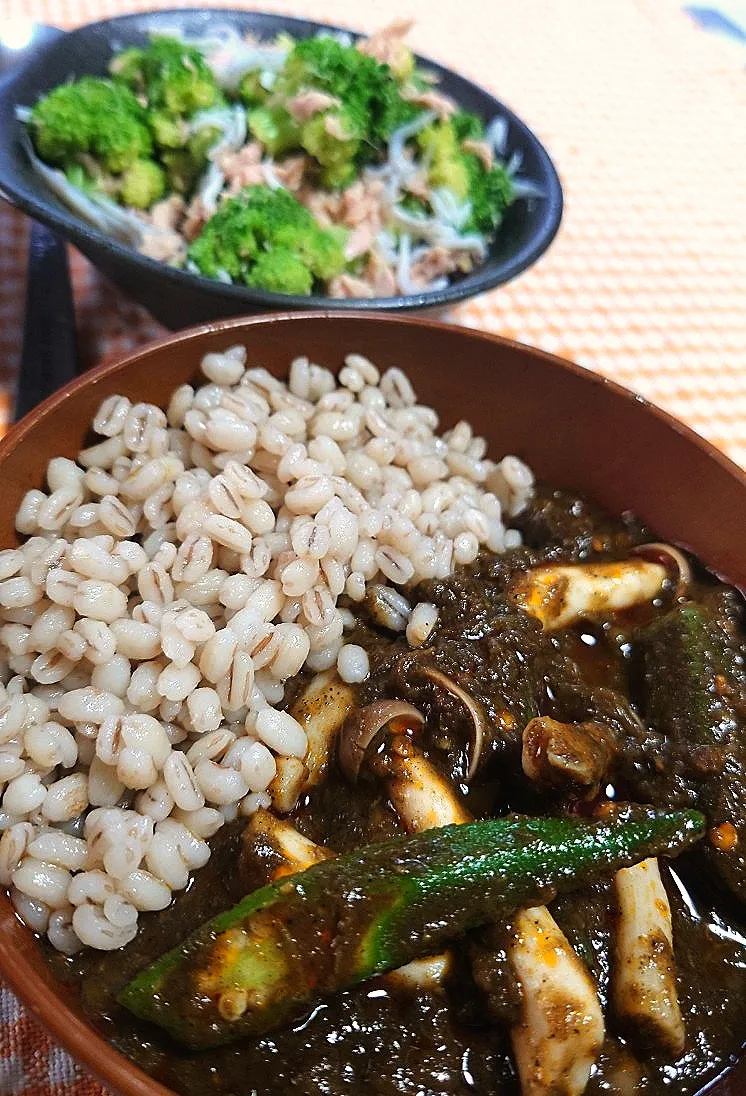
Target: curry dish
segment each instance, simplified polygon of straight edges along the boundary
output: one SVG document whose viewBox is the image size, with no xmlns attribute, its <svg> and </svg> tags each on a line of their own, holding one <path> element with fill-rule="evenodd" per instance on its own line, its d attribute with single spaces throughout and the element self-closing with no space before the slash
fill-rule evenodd
<svg viewBox="0 0 746 1096">
<path fill-rule="evenodd" d="M 524 542 L 499 556 L 484 550 L 472 564 L 418 586 L 413 601 L 435 606 L 434 624 L 419 645 L 409 644 L 393 622 L 391 601 L 374 589 L 350 608 L 356 618 L 349 641 L 366 648 L 371 671 L 362 683 L 345 684 L 333 669 L 298 675 L 282 701 L 309 735 L 305 765 L 280 767 L 273 806 L 226 825 L 212 840 L 212 858 L 168 908 L 143 918 L 134 940 L 116 952 L 48 953 L 52 967 L 105 1037 L 155 1078 L 179 1093 L 272 1096 L 287 1093 L 467 1094 L 695 1093 L 736 1058 L 746 1035 L 746 644 L 741 597 L 671 546 L 660 545 L 632 519 L 612 520 L 579 498 L 541 487 L 514 522 Z"/>
</svg>

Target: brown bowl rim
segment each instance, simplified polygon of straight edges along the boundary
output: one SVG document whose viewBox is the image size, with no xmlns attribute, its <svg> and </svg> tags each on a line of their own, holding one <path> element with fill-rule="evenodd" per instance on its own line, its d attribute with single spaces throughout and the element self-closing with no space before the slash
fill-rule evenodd
<svg viewBox="0 0 746 1096">
<path fill-rule="evenodd" d="M 150 341 L 120 357 L 104 362 L 71 381 L 37 406 L 0 439 L 0 460 L 22 442 L 36 424 L 82 389 L 95 384 L 100 379 L 125 369 L 133 361 L 175 343 L 188 344 L 210 333 L 239 331 L 259 326 L 316 320 L 357 319 L 370 323 L 454 332 L 541 359 L 553 367 L 579 377 L 593 386 L 608 388 L 628 403 L 637 404 L 641 413 L 650 415 L 694 445 L 735 479 L 746 491 L 746 472 L 717 447 L 680 420 L 639 394 L 611 379 L 551 353 L 494 333 L 426 318 L 382 313 L 376 314 L 360 310 L 341 313 L 318 309 L 305 312 L 289 311 L 229 318 L 200 324 Z M 125 1096 L 178 1096 L 149 1076 L 105 1039 L 92 1024 L 87 1023 L 66 1004 L 62 996 L 50 995 L 48 984 L 24 959 L 9 966 L 4 962 L 5 949 L 0 947 L 0 974 L 45 1030 L 94 1075 Z M 710 1080 L 700 1092 L 710 1091 L 729 1070 L 727 1065 L 721 1074 Z"/>
</svg>

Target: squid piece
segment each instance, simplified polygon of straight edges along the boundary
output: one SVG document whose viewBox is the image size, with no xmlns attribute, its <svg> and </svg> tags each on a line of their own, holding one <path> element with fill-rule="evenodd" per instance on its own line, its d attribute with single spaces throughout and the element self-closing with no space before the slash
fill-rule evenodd
<svg viewBox="0 0 746 1096">
<path fill-rule="evenodd" d="M 277 774 L 268 789 L 277 808 L 284 813 L 291 811 L 301 795 L 324 780 L 333 754 L 336 736 L 354 704 L 355 689 L 340 679 L 335 670 L 329 670 L 315 676 L 288 711 L 305 730 L 308 740 L 308 750 L 303 761 L 293 758 L 278 759 Z"/>
<path fill-rule="evenodd" d="M 413 961 L 387 974 L 384 979 L 388 985 L 399 992 L 403 991 L 418 995 L 436 995 L 442 993 L 444 982 L 452 967 L 452 957 L 448 952 Z"/>
<path fill-rule="evenodd" d="M 452 786 L 418 748 L 403 734 L 394 737 L 380 765 L 380 772 L 385 778 L 391 804 L 408 831 L 415 833 L 438 827 L 469 822 L 471 818 Z M 414 961 L 386 976 L 396 988 L 417 992 L 437 993 L 453 963 L 449 952 Z"/>
<path fill-rule="evenodd" d="M 250 817 L 243 831 L 240 864 L 241 873 L 249 888 L 257 889 L 265 884 L 306 869 L 332 856 L 330 851 L 307 838 L 290 823 L 263 809 L 259 809 Z"/>
<path fill-rule="evenodd" d="M 545 907 L 532 907 L 519 912 L 513 920 L 514 936 L 509 951 L 509 958 L 522 989 L 522 1017 L 510 1033 L 523 1096 L 581 1096 L 587 1085 L 592 1067 L 603 1044 L 605 1029 L 603 1016 L 595 985 L 587 969 Z"/>
<path fill-rule="evenodd" d="M 469 822 L 471 817 L 454 789 L 416 745 L 402 734 L 393 738 L 385 754 L 372 762 L 378 772 L 385 778 L 388 793 L 392 806 L 410 833 L 418 833 L 432 828 Z"/>
<path fill-rule="evenodd" d="M 387 727 L 421 729 L 426 721 L 423 714 L 409 703 L 397 700 L 382 700 L 353 711 L 345 722 L 340 739 L 338 752 L 340 767 L 350 781 L 355 784 L 366 757 L 366 752 L 381 731 Z"/>
<path fill-rule="evenodd" d="M 510 590 L 510 595 L 517 607 L 538 620 L 545 631 L 562 629 L 586 617 L 622 610 L 650 601 L 661 593 L 671 571 L 662 563 L 640 557 L 618 562 L 604 562 L 569 565 L 550 565 L 533 568 L 517 578 Z"/>
<path fill-rule="evenodd" d="M 685 1029 L 678 1001 L 670 906 L 661 878 L 657 860 L 652 858 L 616 872 L 615 885 L 620 911 L 620 916 L 614 944 L 614 964 L 612 978 L 612 998 L 617 1015 L 635 1034 L 644 1046 L 653 1046 L 676 1059 L 684 1049 Z"/>
</svg>

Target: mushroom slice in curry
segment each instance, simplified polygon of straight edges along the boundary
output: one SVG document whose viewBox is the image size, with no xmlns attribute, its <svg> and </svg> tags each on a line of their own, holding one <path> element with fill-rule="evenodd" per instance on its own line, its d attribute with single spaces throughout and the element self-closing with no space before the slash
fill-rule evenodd
<svg viewBox="0 0 746 1096">
<path fill-rule="evenodd" d="M 287 813 L 294 807 L 301 795 L 324 780 L 329 766 L 337 735 L 354 702 L 354 691 L 351 686 L 342 681 L 333 669 L 315 676 L 298 697 L 289 711 L 305 731 L 308 741 L 308 749 L 304 760 L 291 757 L 278 759 L 277 773 L 269 789 L 277 808 Z"/>
</svg>

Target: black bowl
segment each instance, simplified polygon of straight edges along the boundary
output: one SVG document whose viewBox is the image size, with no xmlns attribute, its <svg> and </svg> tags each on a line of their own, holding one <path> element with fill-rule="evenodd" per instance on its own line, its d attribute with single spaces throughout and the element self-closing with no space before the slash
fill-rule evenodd
<svg viewBox="0 0 746 1096">
<path fill-rule="evenodd" d="M 17 207 L 65 236 L 118 286 L 170 328 L 251 312 L 322 307 L 328 311 L 440 309 L 498 286 L 517 276 L 543 254 L 556 234 L 561 219 L 563 200 L 559 178 L 546 150 L 525 124 L 499 101 L 469 80 L 425 58 L 420 61 L 439 75 L 441 88 L 464 107 L 489 120 L 498 113 L 508 120 L 507 154 L 522 153 L 521 173 L 540 184 L 544 197 L 518 201 L 509 209 L 487 261 L 443 290 L 414 295 L 362 300 L 341 300 L 320 296 L 298 297 L 227 285 L 150 260 L 86 224 L 51 193 L 32 170 L 19 140 L 21 123 L 13 115 L 17 104 L 32 106 L 39 97 L 70 78 L 104 74 L 112 54 L 128 46 L 145 44 L 149 31 L 167 32 L 176 28 L 190 35 L 204 35 L 212 24 L 228 24 L 266 39 L 284 31 L 301 38 L 329 28 L 318 23 L 276 15 L 217 8 L 152 12 L 124 16 L 86 25 L 40 48 L 27 63 L 0 85 L 0 189 Z"/>
</svg>

